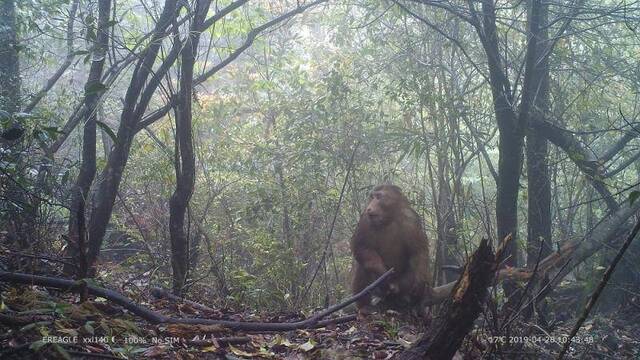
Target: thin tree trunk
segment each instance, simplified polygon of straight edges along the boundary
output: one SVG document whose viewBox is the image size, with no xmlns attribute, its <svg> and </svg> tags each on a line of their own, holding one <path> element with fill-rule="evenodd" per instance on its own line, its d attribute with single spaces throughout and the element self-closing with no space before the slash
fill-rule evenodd
<svg viewBox="0 0 640 360">
<path fill-rule="evenodd" d="M 513 100 L 509 82 L 503 70 L 497 36 L 495 6 L 493 0 L 483 0 L 482 4 L 483 22 L 482 31 L 478 29 L 487 55 L 494 109 L 499 130 L 499 158 L 496 209 L 497 231 L 498 239 L 501 240 L 511 233 L 513 238 L 506 250 L 509 257 L 505 260 L 505 265 L 518 266 L 517 239 L 518 220 L 517 210 L 520 173 L 522 165 L 523 132 L 517 121 L 517 117 L 511 106 Z"/>
<path fill-rule="evenodd" d="M 72 269 L 66 266 L 65 273 L 70 274 L 75 273 L 78 278 L 82 278 L 88 276 L 88 264 L 86 256 L 86 248 L 85 211 L 88 194 L 96 173 L 96 123 L 98 102 L 102 88 L 101 80 L 109 39 L 108 29 L 111 10 L 111 0 L 100 0 L 98 4 L 98 25 L 96 37 L 96 42 L 93 47 L 92 60 L 87 81 L 85 85 L 83 142 L 82 143 L 82 160 L 79 174 L 73 187 L 70 208 L 68 242 L 67 251 L 76 261 L 77 269 Z"/>
<path fill-rule="evenodd" d="M 16 21 L 15 0 L 2 0 L 0 3 L 0 109 L 1 109 L 11 114 L 20 111 L 21 103 L 21 85 L 19 65 L 17 32 Z"/>
<path fill-rule="evenodd" d="M 94 263 L 99 253 L 105 232 L 111 216 L 122 174 L 128 160 L 130 150 L 135 133 L 137 124 L 146 109 L 151 97 L 150 92 L 155 91 L 161 79 L 160 69 L 156 70 L 156 75 L 149 81 L 149 76 L 152 72 L 153 65 L 156 60 L 165 31 L 175 17 L 177 0 L 165 0 L 163 11 L 154 30 L 150 40 L 150 44 L 140 56 L 132 75 L 132 79 L 126 93 L 118 131 L 116 136 L 116 140 L 105 167 L 101 174 L 101 179 L 91 210 L 88 232 L 88 244 L 87 255 L 89 266 Z M 162 75 L 167 71 L 163 70 Z"/>
<path fill-rule="evenodd" d="M 0 110 L 12 115 L 21 111 L 21 84 L 19 60 L 19 46 L 17 32 L 15 0 L 1 0 L 0 5 Z M 5 189 L 6 199 L 0 206 L 0 224 L 6 226 L 8 243 L 14 243 L 23 249 L 29 248 L 32 243 L 33 226 L 28 225 L 33 223 L 35 215 L 34 207 L 24 189 L 14 182 L 8 182 Z M 16 120 L 10 120 L 0 127 L 0 150 L 8 146 L 15 147 L 14 151 L 8 152 L 0 151 L 1 156 L 2 160 L 18 164 L 22 162 L 22 153 L 19 148 L 24 129 Z M 16 166 L 17 170 L 23 166 Z M 15 174 L 19 176 L 25 176 L 22 174 Z"/>
<path fill-rule="evenodd" d="M 176 117 L 176 152 L 175 156 L 176 188 L 170 200 L 170 217 L 169 221 L 171 245 L 171 261 L 173 272 L 173 293 L 181 296 L 188 275 L 189 265 L 189 239 L 185 231 L 185 215 L 194 189 L 195 179 L 195 158 L 193 146 L 192 127 L 192 108 L 193 76 L 196 52 L 200 36 L 198 30 L 203 22 L 210 6 L 211 0 L 198 0 L 196 4 L 195 16 L 185 40 L 181 55 L 180 75 L 178 101 L 175 111 Z"/>
<path fill-rule="evenodd" d="M 528 209 L 527 265 L 532 267 L 538 257 L 539 251 L 539 247 L 543 245 L 542 258 L 548 255 L 552 252 L 551 241 L 551 190 L 547 159 L 548 150 L 546 138 L 539 135 L 535 130 L 530 130 L 527 136 L 527 153 Z"/>
<path fill-rule="evenodd" d="M 454 251 L 457 247 L 456 224 L 453 200 L 450 185 L 448 180 L 450 172 L 448 153 L 449 145 L 446 139 L 438 144 L 437 157 L 438 166 L 437 171 L 437 179 L 438 185 L 437 202 L 439 211 L 437 213 L 437 232 L 438 242 L 442 247 L 442 262 L 439 266 L 448 265 L 455 265 L 455 260 Z M 438 283 L 447 283 L 451 279 L 448 279 L 444 271 L 439 271 Z"/>
<path fill-rule="evenodd" d="M 547 159 L 548 153 L 548 140 L 532 128 L 528 128 L 526 149 L 527 159 L 528 205 L 527 265 L 532 269 L 540 254 L 543 259 L 551 253 L 551 185 Z M 537 57 L 540 62 L 536 70 L 539 81 L 534 104 L 538 111 L 548 112 L 550 108 L 549 99 L 549 57 L 543 57 L 548 37 L 548 32 L 546 28 L 548 5 L 540 3 L 539 26 L 540 30 L 537 37 Z M 539 249 L 540 245 L 544 247 L 541 253 Z"/>
</svg>

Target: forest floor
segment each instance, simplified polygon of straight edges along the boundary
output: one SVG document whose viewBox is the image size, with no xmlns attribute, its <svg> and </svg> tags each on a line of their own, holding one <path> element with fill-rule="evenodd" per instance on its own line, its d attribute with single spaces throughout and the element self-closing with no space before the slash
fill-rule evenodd
<svg viewBox="0 0 640 360">
<path fill-rule="evenodd" d="M 432 323 L 431 318 L 424 322 L 396 312 L 372 315 L 365 321 L 354 321 L 313 329 L 303 329 L 285 332 L 255 333 L 233 331 L 217 326 L 205 325 L 151 324 L 102 298 L 93 298 L 83 303 L 78 303 L 78 297 L 70 293 L 33 286 L 15 286 L 0 283 L 0 359 L 18 359 L 41 358 L 75 358 L 234 359 L 258 358 L 267 359 L 388 359 L 411 346 Z M 510 326 L 506 337 L 493 336 L 491 315 L 488 311 L 478 320 L 474 329 L 467 337 L 455 358 L 460 359 L 503 358 L 526 358 L 537 359 L 554 358 L 561 346 L 557 342 L 571 330 L 580 298 L 570 289 L 565 289 L 552 297 L 545 317 L 548 324 L 513 322 Z M 625 359 L 640 358 L 640 311 L 637 303 L 632 303 L 607 314 L 597 314 L 589 319 L 575 338 L 570 353 L 572 358 L 591 359 Z M 167 316 L 187 318 L 192 317 L 238 321 L 291 322 L 305 318 L 302 314 L 267 314 L 229 309 L 202 310 L 189 304 L 154 298 L 129 282 L 117 284 L 119 289 L 129 289 L 123 293 L 139 303 Z M 511 346 L 502 343 L 511 339 Z"/>
</svg>

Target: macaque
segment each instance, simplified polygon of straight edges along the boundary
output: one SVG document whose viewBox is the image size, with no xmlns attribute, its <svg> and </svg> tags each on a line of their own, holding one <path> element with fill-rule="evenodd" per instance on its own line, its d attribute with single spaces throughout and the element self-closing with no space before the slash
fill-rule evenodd
<svg viewBox="0 0 640 360">
<path fill-rule="evenodd" d="M 422 304 L 431 297 L 432 290 L 430 282 L 428 242 L 418 214 L 411 208 L 407 199 L 402 193 L 399 187 L 392 185 L 379 185 L 373 189 L 368 205 L 361 216 L 355 233 L 351 240 L 351 250 L 354 257 L 352 290 L 355 295 L 391 268 L 394 268 L 394 273 L 376 293 L 382 300 L 382 306 L 397 309 L 409 309 L 419 307 L 417 311 L 424 311 Z M 367 295 L 356 303 L 360 316 L 372 312 L 371 295 Z"/>
</svg>

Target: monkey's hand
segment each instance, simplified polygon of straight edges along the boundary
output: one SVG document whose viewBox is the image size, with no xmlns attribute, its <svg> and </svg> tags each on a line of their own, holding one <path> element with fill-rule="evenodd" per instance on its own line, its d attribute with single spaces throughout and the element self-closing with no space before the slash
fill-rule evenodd
<svg viewBox="0 0 640 360">
<path fill-rule="evenodd" d="M 399 293 L 400 289 L 400 287 L 398 283 L 396 282 L 392 282 L 387 285 L 386 290 L 387 295 L 395 295 Z"/>
</svg>

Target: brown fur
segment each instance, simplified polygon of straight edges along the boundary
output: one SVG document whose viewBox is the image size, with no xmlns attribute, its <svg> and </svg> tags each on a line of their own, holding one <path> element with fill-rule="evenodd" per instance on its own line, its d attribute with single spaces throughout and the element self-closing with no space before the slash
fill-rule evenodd
<svg viewBox="0 0 640 360">
<path fill-rule="evenodd" d="M 411 208 L 407 199 L 402 193 L 399 187 L 391 185 L 379 185 L 372 191 L 369 203 L 361 216 L 355 233 L 351 241 L 351 250 L 354 257 L 352 290 L 355 295 L 389 269 L 394 267 L 394 274 L 378 294 L 382 299 L 385 306 L 396 308 L 402 308 L 420 306 L 431 297 L 428 242 L 418 214 Z M 371 302 L 371 296 L 367 295 L 356 303 L 359 311 L 367 311 Z"/>
</svg>

